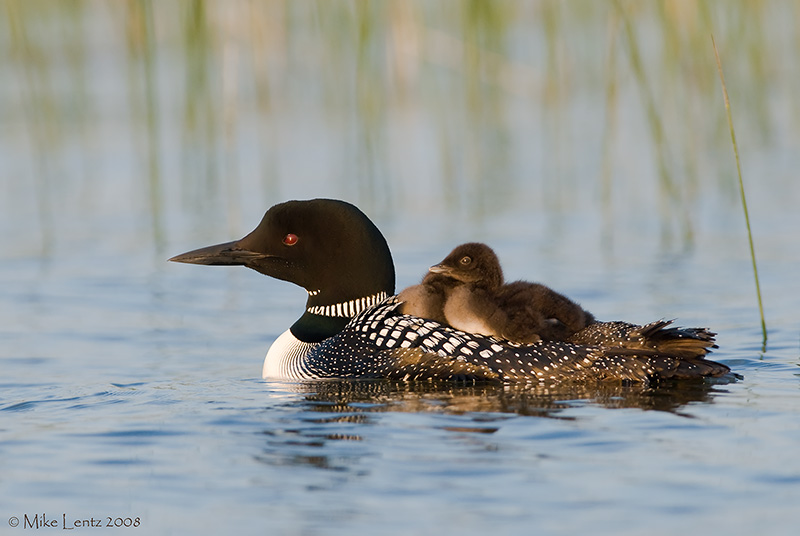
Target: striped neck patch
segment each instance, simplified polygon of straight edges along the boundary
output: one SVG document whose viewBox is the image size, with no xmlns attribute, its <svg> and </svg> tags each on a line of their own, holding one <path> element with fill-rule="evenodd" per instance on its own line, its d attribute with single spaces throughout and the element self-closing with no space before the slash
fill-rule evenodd
<svg viewBox="0 0 800 536">
<path fill-rule="evenodd" d="M 386 299 L 389 295 L 385 292 L 380 292 L 376 294 L 344 302 L 321 306 L 312 306 L 307 308 L 308 313 L 322 316 L 351 318 L 367 308 L 375 305 Z"/>
</svg>

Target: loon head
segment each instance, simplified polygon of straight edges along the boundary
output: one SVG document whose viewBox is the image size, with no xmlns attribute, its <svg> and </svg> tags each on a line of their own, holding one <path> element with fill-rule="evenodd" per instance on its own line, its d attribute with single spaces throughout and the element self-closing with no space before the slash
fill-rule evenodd
<svg viewBox="0 0 800 536">
<path fill-rule="evenodd" d="M 499 259 L 490 247 L 482 243 L 465 243 L 457 247 L 440 263 L 429 268 L 429 272 L 439 277 L 444 276 L 469 285 L 492 289 L 497 289 L 504 283 L 503 275 Z"/>
<path fill-rule="evenodd" d="M 364 213 L 350 203 L 329 199 L 315 199 L 281 203 L 269 209 L 255 230 L 239 240 L 206 247 L 172 257 L 169 261 L 208 265 L 242 265 L 269 276 L 294 283 L 306 289 L 309 295 L 305 314 L 290 329 L 301 341 L 316 342 L 336 333 L 364 306 L 394 293 L 395 275 L 391 253 L 383 235 Z"/>
</svg>

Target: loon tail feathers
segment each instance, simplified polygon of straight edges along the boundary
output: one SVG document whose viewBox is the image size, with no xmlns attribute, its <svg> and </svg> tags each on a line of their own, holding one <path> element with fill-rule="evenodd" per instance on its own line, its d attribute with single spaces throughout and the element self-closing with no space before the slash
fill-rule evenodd
<svg viewBox="0 0 800 536">
<path fill-rule="evenodd" d="M 706 356 L 713 349 L 718 347 L 715 343 L 716 333 L 710 331 L 706 328 L 691 328 L 669 327 L 674 320 L 660 320 L 643 326 L 639 332 L 643 340 L 650 344 L 653 348 L 670 355 L 685 358 Z"/>
<path fill-rule="evenodd" d="M 594 345 L 605 348 L 639 350 L 652 350 L 664 355 L 680 359 L 702 358 L 716 348 L 715 333 L 705 328 L 689 328 L 671 327 L 673 320 L 659 320 L 643 326 L 624 322 L 596 322 L 570 337 L 569 342 L 577 344 Z"/>
</svg>

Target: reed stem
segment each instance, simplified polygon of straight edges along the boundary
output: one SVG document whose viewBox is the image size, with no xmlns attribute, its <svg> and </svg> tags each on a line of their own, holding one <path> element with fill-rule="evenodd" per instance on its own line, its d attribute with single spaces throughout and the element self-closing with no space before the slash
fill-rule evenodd
<svg viewBox="0 0 800 536">
<path fill-rule="evenodd" d="M 724 78 L 721 62 L 717 47 L 712 33 L 711 38 L 714 51 L 723 93 L 725 108 L 730 131 L 735 158 L 738 176 L 740 192 L 746 225 L 750 249 L 754 275 L 763 336 L 762 343 L 762 351 L 766 351 L 767 333 L 757 268 L 755 252 L 748 212 L 739 156 L 729 99 Z"/>
</svg>

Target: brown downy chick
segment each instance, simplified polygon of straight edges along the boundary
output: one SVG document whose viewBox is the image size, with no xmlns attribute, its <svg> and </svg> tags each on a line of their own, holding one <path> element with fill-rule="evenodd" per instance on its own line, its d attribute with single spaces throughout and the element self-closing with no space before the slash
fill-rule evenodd
<svg viewBox="0 0 800 536">
<path fill-rule="evenodd" d="M 450 286 L 452 282 L 449 278 L 429 271 L 420 284 L 408 287 L 398 294 L 398 301 L 403 302 L 400 308 L 401 313 L 436 321 L 442 324 L 447 324 L 444 312 L 444 306 L 446 298 L 446 288 Z"/>
<path fill-rule="evenodd" d="M 519 281 L 502 285 L 495 296 L 498 306 L 504 310 L 509 317 L 509 326 L 524 333 L 528 330 L 529 319 L 543 318 L 544 322 L 539 329 L 538 334 L 542 339 L 563 341 L 587 326 L 595 322 L 594 316 L 579 305 L 563 295 L 542 284 Z M 513 331 L 508 338 L 513 341 L 518 335 Z"/>
<path fill-rule="evenodd" d="M 430 272 L 419 286 L 428 289 L 427 293 L 413 296 L 417 303 L 435 304 L 435 316 L 429 309 L 427 318 L 438 316 L 440 303 L 447 324 L 459 330 L 502 338 L 521 343 L 531 343 L 542 339 L 551 340 L 563 340 L 592 322 L 594 318 L 572 301 L 543 285 L 520 281 L 505 285 L 499 260 L 491 248 L 482 243 L 468 243 L 457 247 L 440 263 L 430 268 Z"/>
</svg>

